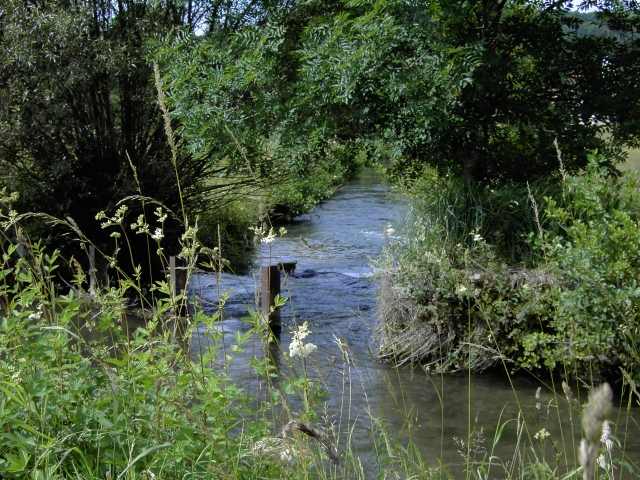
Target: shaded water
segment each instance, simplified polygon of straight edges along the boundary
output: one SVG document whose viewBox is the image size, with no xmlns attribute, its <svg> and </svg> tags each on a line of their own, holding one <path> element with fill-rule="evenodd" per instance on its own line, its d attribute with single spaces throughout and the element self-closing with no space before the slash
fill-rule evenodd
<svg viewBox="0 0 640 480">
<path fill-rule="evenodd" d="M 336 196 L 290 225 L 286 236 L 261 247 L 255 264 L 268 264 L 283 260 L 297 260 L 295 275 L 284 280 L 282 293 L 290 299 L 282 314 L 281 351 L 287 351 L 291 336 L 289 330 L 307 320 L 312 333 L 307 340 L 319 346 L 310 359 L 314 376 L 320 380 L 328 391 L 327 410 L 333 420 L 344 425 L 355 425 L 351 440 L 355 452 L 361 455 L 373 472 L 376 468 L 369 413 L 384 420 L 390 433 L 399 441 L 413 440 L 429 462 L 436 462 L 440 457 L 455 473 L 463 462 L 458 439 L 466 440 L 469 424 L 478 433 L 478 448 L 491 450 L 494 432 L 499 422 L 516 419 L 520 410 L 527 415 L 531 436 L 544 425 L 558 441 L 564 433 L 566 454 L 571 464 L 575 461 L 571 430 L 579 431 L 579 419 L 571 419 L 564 407 L 564 399 L 554 397 L 545 386 L 539 402 L 535 397 L 536 390 L 541 384 L 530 378 L 518 377 L 511 383 L 505 374 L 491 374 L 475 376 L 428 376 L 419 369 L 406 368 L 394 369 L 374 359 L 377 285 L 372 264 L 393 232 L 390 228 L 401 223 L 406 213 L 406 205 L 372 174 L 368 174 L 342 188 Z M 199 274 L 191 284 L 192 294 L 200 298 L 206 308 L 215 309 L 219 292 L 229 294 L 221 329 L 225 348 L 232 344 L 235 333 L 250 328 L 241 319 L 255 303 L 255 276 L 222 275 L 219 286 L 215 275 Z M 248 361 L 251 356 L 261 354 L 262 344 L 256 340 L 230 366 L 232 376 L 247 387 L 258 383 Z M 516 422 L 512 422 L 506 429 L 493 454 L 506 459 L 511 457 L 517 440 Z M 634 455 L 640 451 L 640 439 L 633 414 L 626 449 Z M 347 343 L 351 357 L 351 367 L 346 365 L 335 342 L 336 338 Z M 213 341 L 203 328 L 194 343 L 201 346 Z M 546 409 L 549 404 L 560 404 L 560 414 L 556 408 Z"/>
</svg>

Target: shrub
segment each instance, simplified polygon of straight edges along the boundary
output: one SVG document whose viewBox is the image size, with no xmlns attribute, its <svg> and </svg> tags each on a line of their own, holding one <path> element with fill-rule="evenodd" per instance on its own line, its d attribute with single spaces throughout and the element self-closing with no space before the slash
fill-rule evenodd
<svg viewBox="0 0 640 480">
<path fill-rule="evenodd" d="M 561 365 L 573 372 L 620 375 L 619 366 L 632 372 L 639 365 L 638 335 L 640 327 L 640 253 L 637 248 L 640 243 L 640 178 L 636 172 L 630 172 L 620 176 L 610 176 L 594 157 L 584 174 L 565 178 L 562 199 L 548 199 L 545 213 L 550 228 L 538 241 L 538 247 L 543 251 L 549 266 L 562 281 L 551 291 L 554 307 L 545 331 L 536 332 L 536 337 L 525 337 L 527 354 L 537 359 L 534 364 L 544 364 L 551 368 Z"/>
<path fill-rule="evenodd" d="M 503 362 L 511 368 L 562 370 L 567 374 L 583 377 L 620 376 L 620 369 L 635 370 L 640 360 L 637 337 L 640 329 L 640 255 L 636 246 L 640 243 L 640 179 L 636 173 L 615 176 L 594 157 L 586 171 L 576 175 L 562 177 L 558 187 L 552 183 L 535 185 L 531 188 L 512 186 L 465 191 L 461 180 L 431 172 L 415 185 L 412 195 L 413 214 L 405 239 L 387 250 L 387 279 L 379 296 L 382 316 L 380 355 L 402 362 L 417 361 L 448 371 L 469 368 L 481 370 Z"/>
<path fill-rule="evenodd" d="M 425 363 L 438 370 L 455 371 L 470 367 L 476 370 L 485 370 L 501 360 L 518 357 L 518 332 L 527 332 L 545 311 L 541 297 L 551 281 L 550 276 L 538 267 L 525 269 L 523 265 L 533 266 L 536 255 L 529 241 L 529 234 L 536 226 L 536 220 L 530 212 L 527 187 L 515 184 L 491 187 L 471 186 L 458 177 L 430 170 L 411 186 L 411 212 L 405 239 L 388 248 L 386 262 L 387 281 L 383 282 L 380 297 L 381 326 L 380 333 L 380 354 L 400 362 L 415 361 Z M 549 192 L 554 190 L 553 183 L 534 185 L 534 191 Z"/>
</svg>

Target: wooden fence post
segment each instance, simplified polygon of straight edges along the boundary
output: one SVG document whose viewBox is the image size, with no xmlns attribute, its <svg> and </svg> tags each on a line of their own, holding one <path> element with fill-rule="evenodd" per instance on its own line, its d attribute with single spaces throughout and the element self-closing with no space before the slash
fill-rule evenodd
<svg viewBox="0 0 640 480">
<path fill-rule="evenodd" d="M 97 282 L 96 273 L 97 271 L 95 263 L 95 256 L 96 250 L 94 245 L 90 245 L 89 248 L 89 291 L 90 295 L 95 296 L 97 289 Z"/>
<path fill-rule="evenodd" d="M 275 303 L 275 298 L 280 292 L 280 270 L 279 265 L 261 266 L 260 275 L 260 310 L 267 320 L 270 327 L 274 334 L 279 335 L 281 331 L 280 313 L 277 309 L 272 312 L 271 310 Z"/>
<path fill-rule="evenodd" d="M 186 268 L 177 265 L 177 260 L 175 256 L 169 256 L 169 282 L 171 291 L 176 297 L 184 293 L 185 293 L 187 276 Z M 184 312 L 184 308 L 178 307 L 176 310 L 176 315 L 179 316 Z M 184 305 L 183 301 L 180 302 Z"/>
</svg>

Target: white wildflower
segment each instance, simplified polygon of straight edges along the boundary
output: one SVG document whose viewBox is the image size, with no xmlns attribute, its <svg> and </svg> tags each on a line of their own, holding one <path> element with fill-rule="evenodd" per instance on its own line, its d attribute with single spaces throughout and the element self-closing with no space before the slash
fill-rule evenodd
<svg viewBox="0 0 640 480">
<path fill-rule="evenodd" d="M 305 321 L 302 325 L 292 332 L 293 338 L 289 346 L 289 354 L 291 358 L 298 356 L 302 358 L 306 358 L 317 349 L 317 346 L 312 343 L 305 343 L 304 340 L 311 332 L 308 328 L 308 323 Z"/>
<path fill-rule="evenodd" d="M 604 454 L 600 454 L 597 458 L 596 461 L 599 467 L 604 470 L 608 470 L 608 463 L 606 458 Z"/>
<path fill-rule="evenodd" d="M 273 229 L 274 228 L 270 228 L 267 234 L 261 238 L 261 242 L 265 244 L 267 244 L 271 243 L 275 240 L 276 236 L 276 234 Z"/>
<path fill-rule="evenodd" d="M 158 227 L 154 230 L 156 231 L 151 235 L 152 239 L 156 241 L 160 241 L 164 238 L 164 234 L 163 233 L 162 228 Z"/>
<path fill-rule="evenodd" d="M 157 207 L 155 211 L 154 210 L 154 215 L 156 216 L 158 220 L 161 224 L 165 222 L 167 218 L 167 213 L 164 212 L 161 207 Z"/>
<path fill-rule="evenodd" d="M 293 340 L 289 346 L 289 351 L 290 357 L 294 357 L 298 356 L 302 358 L 306 358 L 317 349 L 317 346 L 312 343 L 303 344 L 304 343 Z"/>
<path fill-rule="evenodd" d="M 536 440 L 543 441 L 550 436 L 550 434 L 546 428 L 541 428 L 534 436 L 534 437 Z"/>
<path fill-rule="evenodd" d="M 104 220 L 100 225 L 103 230 L 111 226 L 116 226 L 122 223 L 126 214 L 128 207 L 125 205 L 121 205 L 116 211 L 113 217 L 108 217 L 104 211 L 100 211 L 96 213 L 95 218 L 97 220 Z"/>
<path fill-rule="evenodd" d="M 602 432 L 600 441 L 605 447 L 608 453 L 611 453 L 613 446 L 613 441 L 611 437 L 611 423 L 607 420 L 605 420 L 602 425 Z"/>
<path fill-rule="evenodd" d="M 463 285 L 459 285 L 456 290 L 456 293 L 459 295 L 463 295 L 468 291 L 467 287 Z"/>
<path fill-rule="evenodd" d="M 36 321 L 41 319 L 44 309 L 43 304 L 39 304 L 36 311 L 31 313 L 28 317 L 28 320 L 32 321 Z"/>
<path fill-rule="evenodd" d="M 126 213 L 128 209 L 127 205 L 122 204 L 118 209 L 117 209 L 113 218 L 112 219 L 114 223 L 118 223 L 118 224 L 122 222 Z"/>
<path fill-rule="evenodd" d="M 145 222 L 144 214 L 140 214 L 137 219 L 136 222 L 131 224 L 130 226 L 131 230 L 139 234 L 147 233 L 148 234 L 150 233 L 149 229 L 149 225 Z"/>
<path fill-rule="evenodd" d="M 268 232 L 264 226 L 254 227 L 250 228 L 250 230 L 253 231 L 255 236 L 261 243 L 268 244 L 272 243 L 275 239 L 277 235 L 273 228 L 274 227 L 270 227 Z M 286 234 L 286 229 L 285 232 Z"/>
</svg>

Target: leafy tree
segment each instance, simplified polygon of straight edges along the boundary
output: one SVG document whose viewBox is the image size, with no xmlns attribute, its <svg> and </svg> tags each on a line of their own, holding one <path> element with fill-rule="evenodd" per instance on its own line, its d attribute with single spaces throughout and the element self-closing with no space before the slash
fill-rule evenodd
<svg viewBox="0 0 640 480">
<path fill-rule="evenodd" d="M 21 193 L 20 209 L 42 211 L 60 217 L 71 217 L 95 241 L 107 242 L 94 217 L 99 210 L 114 208 L 116 202 L 127 196 L 137 194 L 155 198 L 176 212 L 180 211 L 182 203 L 194 213 L 206 209 L 209 187 L 205 182 L 210 173 L 209 163 L 178 148 L 175 169 L 158 105 L 149 53 L 149 47 L 160 39 L 180 32 L 223 31 L 258 21 L 264 14 L 261 2 L 208 2 L 196 0 L 139 1 L 135 0 L 107 0 L 98 2 L 46 0 L 38 2 L 6 0 L 0 8 L 0 162 L 3 182 Z M 167 233 L 167 240 L 174 244 L 180 229 L 175 222 Z M 174 169 L 181 179 L 183 200 L 179 198 Z M 42 230 L 43 235 L 58 234 Z M 148 248 L 143 240 L 142 251 Z"/>
<path fill-rule="evenodd" d="M 180 126 L 180 134 L 190 155 L 209 161 L 217 186 L 228 184 L 230 178 L 236 178 L 234 186 L 251 185 L 266 189 L 275 184 L 270 203 L 282 206 L 295 213 L 308 209 L 352 170 L 355 146 L 341 141 L 343 126 L 351 117 L 344 111 L 344 122 L 338 125 L 335 115 L 325 115 L 320 105 L 305 94 L 306 80 L 300 76 L 301 57 L 300 48 L 307 24 L 335 10 L 333 5 L 308 2 L 295 7 L 285 4 L 273 6 L 265 23 L 247 25 L 235 32 L 213 32 L 203 37 L 195 35 L 176 38 L 160 47 L 155 54 L 164 72 L 173 113 Z M 355 142 L 358 137 L 348 136 Z"/>
<path fill-rule="evenodd" d="M 619 146 L 639 137 L 635 113 L 640 99 L 636 73 L 638 43 L 630 36 L 600 38 L 575 34 L 580 21 L 566 13 L 569 2 L 540 2 L 493 0 L 474 2 L 435 0 L 425 4 L 384 0 L 367 2 L 345 2 L 347 11 L 310 26 L 303 49 L 303 70 L 312 101 L 338 112 L 340 107 L 358 112 L 349 118 L 367 117 L 356 134 L 383 137 L 400 160 L 395 171 L 404 175 L 420 170 L 425 162 L 451 168 L 474 181 L 524 180 L 547 174 L 558 166 L 554 144 L 556 138 L 564 154 L 565 169 L 585 165 L 588 151 L 596 148 L 619 154 L 610 138 Z M 601 1 L 599 14 L 613 30 L 638 25 L 632 2 L 620 8 L 620 16 L 613 15 L 611 6 Z"/>
<path fill-rule="evenodd" d="M 123 196 L 141 191 L 144 195 L 153 196 L 173 207 L 179 204 L 173 176 L 169 174 L 170 158 L 155 97 L 150 67 L 145 60 L 145 39 L 166 30 L 176 23 L 171 11 L 138 2 L 95 5 L 50 1 L 34 5 L 13 1 L 8 3 L 2 19 L 0 83 L 1 107 L 0 161 L 10 183 L 20 191 L 23 207 L 64 217 L 70 216 L 89 233 L 97 234 L 94 217 L 97 211 L 110 207 Z M 181 158 L 181 169 L 184 174 L 200 174 L 200 169 Z M 140 184 L 139 190 L 135 184 L 133 168 Z"/>
</svg>

